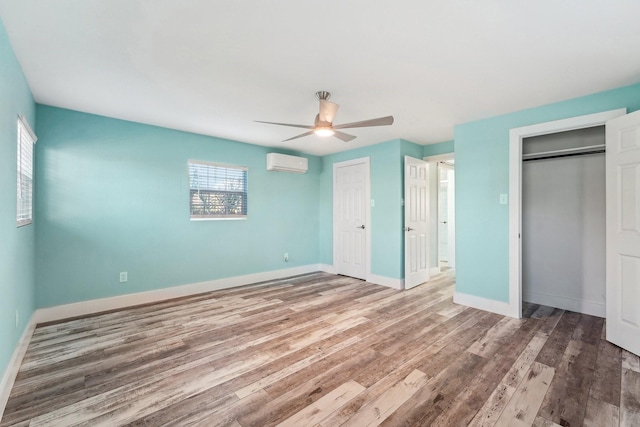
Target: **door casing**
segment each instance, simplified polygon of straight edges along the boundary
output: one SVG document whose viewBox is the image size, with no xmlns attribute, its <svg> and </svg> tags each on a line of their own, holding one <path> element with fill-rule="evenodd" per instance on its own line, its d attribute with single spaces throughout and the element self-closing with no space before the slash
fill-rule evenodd
<svg viewBox="0 0 640 427">
<path fill-rule="evenodd" d="M 442 162 L 438 162 L 438 181 L 440 180 L 440 170 L 446 170 L 447 172 L 448 183 L 447 190 L 447 257 L 448 267 L 455 269 L 455 170 L 454 166 L 445 163 L 441 161 Z M 437 221 L 439 225 L 443 219 L 440 216 L 440 206 L 438 206 L 438 216 Z M 438 205 L 440 202 L 440 182 L 438 182 Z M 439 240 L 441 236 L 438 236 L 438 252 L 440 252 Z M 440 258 L 440 253 L 438 253 L 438 262 Z M 438 226 L 438 232 L 441 230 Z"/>
<path fill-rule="evenodd" d="M 522 206 L 522 149 L 523 139 L 530 137 L 592 127 L 605 125 L 606 121 L 626 114 L 626 108 L 592 114 L 516 128 L 510 129 L 509 164 L 509 303 L 502 314 L 517 318 L 522 318 L 522 258 L 521 254 Z"/>
<path fill-rule="evenodd" d="M 438 226 L 438 195 L 439 191 L 438 172 L 438 162 L 453 160 L 455 159 L 455 152 L 437 155 L 424 157 L 423 160 L 429 162 L 429 176 L 430 190 L 429 207 L 430 225 L 429 230 L 431 242 L 431 260 L 430 258 L 431 269 L 430 273 L 432 276 L 440 273 L 440 268 L 438 262 L 438 253 L 439 249 L 438 244 L 438 235 L 439 231 Z M 455 199 L 455 189 L 453 196 Z M 455 220 L 454 225 L 455 228 Z"/>
</svg>

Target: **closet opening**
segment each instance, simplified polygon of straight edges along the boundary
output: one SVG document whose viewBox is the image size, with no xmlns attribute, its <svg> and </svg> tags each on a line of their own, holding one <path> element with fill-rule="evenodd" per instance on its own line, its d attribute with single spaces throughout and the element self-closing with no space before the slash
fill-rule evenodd
<svg viewBox="0 0 640 427">
<path fill-rule="evenodd" d="M 530 302 L 597 316 L 605 317 L 605 259 L 605 126 L 596 126 L 574 130 L 522 138 L 522 253 L 522 300 Z"/>
</svg>

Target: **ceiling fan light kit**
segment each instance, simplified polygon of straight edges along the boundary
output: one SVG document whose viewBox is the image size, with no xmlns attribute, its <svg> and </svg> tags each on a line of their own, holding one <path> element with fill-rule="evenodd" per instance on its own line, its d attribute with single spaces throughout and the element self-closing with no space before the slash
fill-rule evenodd
<svg viewBox="0 0 640 427">
<path fill-rule="evenodd" d="M 315 95 L 319 102 L 319 113 L 315 116 L 314 126 L 261 121 L 255 122 L 284 126 L 310 129 L 310 131 L 304 133 L 285 140 L 284 142 L 314 134 L 321 137 L 325 137 L 334 136 L 347 143 L 357 137 L 337 130 L 338 129 L 345 129 L 363 127 L 384 126 L 393 124 L 394 120 L 393 116 L 388 116 L 379 118 L 344 124 L 333 126 L 333 120 L 338 110 L 339 105 L 329 101 L 331 94 L 326 91 L 318 91 Z"/>
<path fill-rule="evenodd" d="M 336 133 L 335 132 L 332 128 L 328 127 L 317 127 L 314 129 L 314 133 L 318 136 L 323 137 L 327 137 L 332 136 Z"/>
</svg>

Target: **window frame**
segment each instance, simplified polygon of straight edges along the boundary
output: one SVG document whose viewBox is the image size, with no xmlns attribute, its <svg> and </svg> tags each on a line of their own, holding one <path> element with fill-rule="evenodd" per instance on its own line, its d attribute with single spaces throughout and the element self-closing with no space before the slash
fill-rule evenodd
<svg viewBox="0 0 640 427">
<path fill-rule="evenodd" d="M 16 190 L 16 227 L 21 227 L 33 223 L 33 210 L 34 194 L 33 190 L 34 186 L 34 163 L 35 145 L 37 137 L 31 128 L 26 118 L 22 115 L 18 115 L 17 122 L 17 150 L 16 157 L 17 161 Z M 25 178 L 29 180 L 29 184 L 26 189 L 24 183 Z M 28 200 L 25 204 L 25 199 Z"/>
<path fill-rule="evenodd" d="M 249 170 L 247 166 L 236 165 L 213 162 L 205 161 L 201 160 L 189 159 L 187 165 L 189 192 L 189 217 L 190 221 L 242 220 L 246 220 L 248 217 L 248 175 Z M 195 165 L 228 169 L 243 173 L 243 178 L 244 191 L 236 191 L 237 193 L 241 193 L 244 200 L 244 214 L 192 214 L 192 204 L 193 190 L 192 186 L 191 165 Z M 208 191 L 215 192 L 215 190 L 203 190 Z M 225 190 L 220 190 L 220 192 L 225 192 Z"/>
</svg>

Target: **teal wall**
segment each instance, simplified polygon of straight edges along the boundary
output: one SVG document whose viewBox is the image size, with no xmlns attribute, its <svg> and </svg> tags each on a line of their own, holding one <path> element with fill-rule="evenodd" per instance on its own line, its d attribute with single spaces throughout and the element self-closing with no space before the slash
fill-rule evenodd
<svg viewBox="0 0 640 427">
<path fill-rule="evenodd" d="M 318 263 L 318 239 L 319 215 L 318 200 L 320 159 L 309 155 L 309 172 L 302 175 L 266 171 L 266 154 L 273 149 L 39 105 L 36 183 L 39 189 L 36 200 L 38 223 L 36 238 L 36 285 L 37 307 L 44 307 L 192 283 Z M 248 166 L 248 220 L 189 221 L 188 159 Z M 128 271 L 128 283 L 119 283 L 120 271 Z M 289 253 L 289 263 L 283 261 L 284 251 Z"/>
<path fill-rule="evenodd" d="M 456 196 L 456 272 L 457 291 L 499 301 L 508 302 L 508 205 L 499 205 L 499 193 L 509 193 L 509 129 L 514 128 L 625 107 L 631 112 L 640 109 L 640 84 L 637 84 L 570 100 L 455 126 Z"/>
<path fill-rule="evenodd" d="M 455 152 L 454 151 L 454 140 L 449 140 L 451 141 L 446 141 L 438 143 L 423 146 L 423 151 L 422 155 L 425 157 Z"/>
<path fill-rule="evenodd" d="M 17 228 L 16 223 L 17 137 L 17 114 L 25 115 L 32 127 L 36 124 L 34 100 L 13 50 L 2 23 L 0 21 L 0 379 L 3 375 L 15 348 L 34 310 L 34 228 L 37 221 L 37 216 L 32 224 Z M 15 327 L 15 313 L 18 309 L 20 319 L 18 327 Z"/>
<path fill-rule="evenodd" d="M 320 263 L 333 265 L 333 164 L 364 157 L 370 157 L 371 197 L 376 203 L 371 209 L 371 273 L 382 276 L 399 279 L 404 278 L 404 235 L 402 230 L 404 218 L 402 203 L 403 195 L 403 168 L 405 154 L 421 158 L 423 147 L 403 140 L 393 140 L 387 142 L 329 155 L 322 157 L 322 171 L 320 175 L 320 242 Z"/>
</svg>

